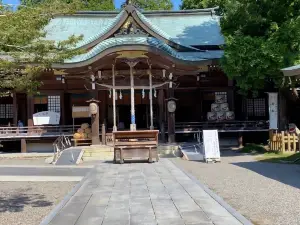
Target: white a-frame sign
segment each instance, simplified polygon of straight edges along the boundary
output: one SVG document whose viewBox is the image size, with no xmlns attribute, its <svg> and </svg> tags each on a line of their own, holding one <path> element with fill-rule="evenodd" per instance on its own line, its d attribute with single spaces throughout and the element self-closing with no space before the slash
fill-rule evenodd
<svg viewBox="0 0 300 225">
<path fill-rule="evenodd" d="M 204 150 L 204 158 L 206 162 L 214 162 L 214 161 L 218 162 L 221 160 L 220 157 L 220 151 L 218 135 L 218 131 L 216 130 L 203 130 L 203 134 Z"/>
</svg>

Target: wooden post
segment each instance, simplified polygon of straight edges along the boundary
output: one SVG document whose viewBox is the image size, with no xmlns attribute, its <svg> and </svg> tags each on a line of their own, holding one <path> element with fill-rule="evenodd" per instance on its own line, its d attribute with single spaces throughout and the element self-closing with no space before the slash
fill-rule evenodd
<svg viewBox="0 0 300 225">
<path fill-rule="evenodd" d="M 164 101 L 165 103 L 164 98 L 164 90 L 162 89 L 160 89 L 158 93 L 158 98 L 159 114 L 159 121 L 161 136 L 161 140 L 164 144 L 165 140 L 165 135 L 164 118 L 164 108 L 165 106 Z"/>
<path fill-rule="evenodd" d="M 293 144 L 293 151 L 296 152 L 296 134 L 292 134 Z"/>
<path fill-rule="evenodd" d="M 91 119 L 92 135 L 92 145 L 100 145 L 99 130 L 99 104 L 98 106 L 99 101 L 97 100 L 98 92 L 94 92 L 96 100 L 94 98 L 88 101 L 87 102 L 91 104 L 96 104 L 97 108 L 97 113 L 93 115 L 91 115 Z"/>
<path fill-rule="evenodd" d="M 117 131 L 116 118 L 116 100 L 115 85 L 115 66 L 113 63 L 112 68 L 112 75 L 113 91 L 113 131 Z"/>
<path fill-rule="evenodd" d="M 168 114 L 168 142 L 170 143 L 174 143 L 175 141 L 175 112 L 168 112 L 169 116 Z M 168 90 L 169 99 L 172 98 L 174 98 L 174 90 L 173 85 L 170 89 L 170 86 Z"/>
<path fill-rule="evenodd" d="M 16 92 L 14 92 L 12 96 L 13 98 L 13 122 L 14 126 L 17 126 L 18 120 L 18 112 L 17 97 Z"/>
<path fill-rule="evenodd" d="M 68 125 L 70 124 L 66 124 L 65 115 L 66 117 L 65 113 L 66 115 L 65 110 L 65 94 L 66 93 L 62 92 L 60 94 L 60 101 L 61 113 L 60 111 L 61 119 L 60 124 L 64 125 Z"/>
<path fill-rule="evenodd" d="M 285 152 L 285 148 L 284 135 L 285 135 L 283 130 L 281 133 L 281 147 L 283 154 Z"/>
<path fill-rule="evenodd" d="M 150 107 L 150 130 L 153 130 L 154 129 L 153 122 L 153 100 L 152 85 L 152 74 L 151 69 L 152 67 L 150 63 L 149 74 L 149 85 L 150 91 L 149 95 Z"/>
<path fill-rule="evenodd" d="M 290 133 L 287 133 L 287 138 L 288 150 L 290 153 L 291 149 L 291 138 Z"/>
<path fill-rule="evenodd" d="M 273 142 L 274 144 L 273 139 L 273 130 L 270 129 L 269 132 L 269 147 L 271 151 L 275 150 L 273 148 Z"/>
<path fill-rule="evenodd" d="M 134 81 L 134 77 L 133 70 L 134 66 L 138 63 L 135 61 L 131 61 L 133 62 L 127 62 L 130 68 L 130 81 L 131 97 L 131 120 L 130 129 L 131 131 L 135 131 L 136 130 L 135 111 L 135 100 Z"/>
<path fill-rule="evenodd" d="M 243 136 L 242 132 L 239 132 L 238 142 L 239 148 L 242 148 L 243 146 Z"/>
<path fill-rule="evenodd" d="M 33 120 L 34 108 L 34 104 L 33 97 L 28 95 L 27 96 L 27 126 L 29 127 L 27 132 L 29 135 L 32 131 L 32 127 L 34 126 Z"/>
<path fill-rule="evenodd" d="M 21 153 L 26 153 L 27 151 L 27 147 L 26 140 L 25 139 L 21 139 Z"/>
<path fill-rule="evenodd" d="M 102 123 L 102 144 L 105 145 L 106 145 L 106 132 L 105 123 Z"/>
</svg>

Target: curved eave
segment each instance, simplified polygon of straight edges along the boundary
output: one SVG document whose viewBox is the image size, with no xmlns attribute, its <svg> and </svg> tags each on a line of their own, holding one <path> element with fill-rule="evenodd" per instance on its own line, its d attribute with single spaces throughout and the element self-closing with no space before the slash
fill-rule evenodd
<svg viewBox="0 0 300 225">
<path fill-rule="evenodd" d="M 136 50 L 140 50 L 144 51 L 151 52 L 158 55 L 162 55 L 172 61 L 182 64 L 196 64 L 209 63 L 212 59 L 203 58 L 195 57 L 190 57 L 182 55 L 181 53 L 176 51 L 169 46 L 163 42 L 155 38 L 149 38 L 145 37 L 135 38 L 125 37 L 127 38 L 111 38 L 104 41 L 100 43 L 87 53 L 80 55 L 68 60 L 66 60 L 64 64 L 56 64 L 52 67 L 59 68 L 73 68 L 87 66 L 108 55 L 119 51 Z"/>
<path fill-rule="evenodd" d="M 289 67 L 282 69 L 281 70 L 285 76 L 300 76 L 300 65 L 294 65 L 296 66 Z"/>
<path fill-rule="evenodd" d="M 162 40 L 166 43 L 175 48 L 179 50 L 192 51 L 202 51 L 198 49 L 191 46 L 186 46 L 176 42 L 170 36 L 155 25 L 149 20 L 140 12 L 134 7 L 130 5 L 128 5 L 117 15 L 115 19 L 111 24 L 107 26 L 98 33 L 83 42 L 78 44 L 80 48 L 85 48 L 87 49 L 92 47 L 112 36 L 125 22 L 130 15 L 131 14 L 134 20 L 147 32 L 154 37 Z"/>
</svg>

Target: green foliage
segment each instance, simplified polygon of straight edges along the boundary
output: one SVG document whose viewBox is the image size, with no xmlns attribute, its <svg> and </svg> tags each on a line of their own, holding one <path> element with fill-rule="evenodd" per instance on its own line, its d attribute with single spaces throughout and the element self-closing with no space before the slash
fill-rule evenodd
<svg viewBox="0 0 300 225">
<path fill-rule="evenodd" d="M 115 9 L 114 5 L 113 0 L 83 0 L 79 1 L 69 0 L 61 0 L 61 2 L 65 3 L 70 4 L 75 2 L 80 3 L 78 9 L 79 10 L 90 10 L 94 11 L 101 10 L 106 11 L 113 10 Z M 21 4 L 29 6 L 34 6 L 41 3 L 45 2 L 47 0 L 21 0 Z"/>
<path fill-rule="evenodd" d="M 288 0 L 279 0 L 252 1 L 232 0 L 225 4 L 223 10 L 224 14 L 221 20 L 221 24 L 222 32 L 225 37 L 225 53 L 221 62 L 224 72 L 232 79 L 236 80 L 242 92 L 246 94 L 251 93 L 255 95 L 258 91 L 263 89 L 268 82 L 279 88 L 289 84 L 283 82 L 283 76 L 279 69 L 296 64 L 300 58 L 300 44 L 299 40 L 300 28 L 300 1 Z"/>
<path fill-rule="evenodd" d="M 224 71 L 230 78 L 237 81 L 237 85 L 242 93 L 255 95 L 267 86 L 282 88 L 292 83 L 284 81 L 280 69 L 297 64 L 300 60 L 300 44 L 299 40 L 300 28 L 300 0 L 266 0 L 262 1 L 242 0 L 183 0 L 181 8 L 186 9 L 202 8 L 220 6 L 219 12 L 222 16 L 221 21 L 221 29 L 225 39 L 224 56 L 220 62 Z"/>
<path fill-rule="evenodd" d="M 144 10 L 171 10 L 173 8 L 173 4 L 172 4 L 171 0 L 131 0 L 133 1 L 129 1 L 133 4 Z M 124 2 L 123 7 L 125 4 Z"/>
<path fill-rule="evenodd" d="M 2 94 L 12 90 L 23 91 L 31 94 L 35 93 L 41 84 L 38 80 L 40 75 L 46 68 L 50 68 L 53 63 L 59 63 L 82 52 L 83 51 L 75 49 L 76 43 L 83 38 L 72 36 L 66 40 L 57 43 L 44 39 L 46 33 L 42 30 L 54 16 L 58 14 L 73 13 L 79 8 L 80 2 L 74 1 L 74 4 L 69 4 L 63 3 L 57 0 L 50 0 L 33 7 L 21 7 L 15 12 L 9 11 L 4 7 L 0 8 L 0 25 L 1 29 L 0 36 L 0 76 L 1 80 L 0 87 L 0 93 Z"/>
<path fill-rule="evenodd" d="M 181 9 L 194 9 L 211 8 L 219 6 L 222 7 L 225 1 L 226 0 L 183 0 L 182 2 Z"/>
</svg>

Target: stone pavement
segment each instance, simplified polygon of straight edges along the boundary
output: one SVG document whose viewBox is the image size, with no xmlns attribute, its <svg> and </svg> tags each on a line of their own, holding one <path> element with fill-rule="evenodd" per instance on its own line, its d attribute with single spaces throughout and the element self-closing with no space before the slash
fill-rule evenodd
<svg viewBox="0 0 300 225">
<path fill-rule="evenodd" d="M 146 163 L 118 164 L 102 163 L 96 166 L 88 175 L 80 188 L 51 220 L 50 225 L 189 225 L 193 224 L 202 225 L 240 225 L 242 224 L 230 213 L 201 188 L 197 183 L 167 159 L 162 159 L 157 163 L 150 164 Z"/>
</svg>

